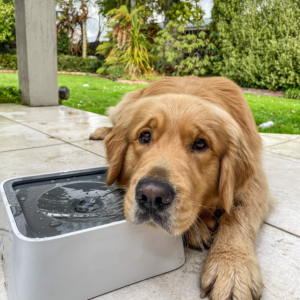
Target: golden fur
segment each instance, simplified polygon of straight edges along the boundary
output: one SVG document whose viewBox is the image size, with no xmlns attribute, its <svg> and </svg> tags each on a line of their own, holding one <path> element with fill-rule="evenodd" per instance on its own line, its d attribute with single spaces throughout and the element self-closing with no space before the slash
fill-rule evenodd
<svg viewBox="0 0 300 300">
<path fill-rule="evenodd" d="M 258 260 L 254 251 L 256 234 L 268 211 L 268 187 L 261 163 L 262 143 L 250 110 L 239 87 L 229 80 L 221 77 L 201 79 L 194 77 L 172 78 L 165 77 L 136 92 L 128 93 L 116 107 L 110 109 L 110 117 L 114 128 L 99 128 L 91 135 L 92 139 L 104 139 L 109 165 L 107 184 L 117 183 L 127 189 L 124 201 L 125 216 L 128 221 L 137 224 L 135 213 L 137 206 L 135 199 L 135 188 L 139 179 L 149 176 L 169 181 L 176 191 L 176 200 L 173 205 L 167 230 L 170 234 L 177 235 L 184 234 L 189 245 L 201 249 L 205 245 L 211 248 L 201 274 L 201 298 L 207 295 L 214 300 L 237 299 L 241 300 L 260 299 L 263 287 Z M 199 138 L 204 138 L 210 148 L 200 152 L 193 151 L 191 145 Z M 151 132 L 151 142 L 146 145 L 139 143 L 139 136 L 143 131 Z M 152 220 L 146 223 L 152 227 L 159 227 Z"/>
</svg>

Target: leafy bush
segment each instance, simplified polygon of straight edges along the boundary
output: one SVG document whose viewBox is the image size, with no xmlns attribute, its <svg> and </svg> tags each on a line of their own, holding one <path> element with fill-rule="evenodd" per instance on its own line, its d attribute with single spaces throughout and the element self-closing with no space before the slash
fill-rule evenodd
<svg viewBox="0 0 300 300">
<path fill-rule="evenodd" d="M 102 61 L 94 58 L 85 58 L 73 56 L 59 55 L 58 58 L 58 71 L 79 72 L 85 72 L 96 73 L 96 70 L 101 67 L 102 63 Z"/>
<path fill-rule="evenodd" d="M 294 87 L 290 88 L 289 87 L 286 91 L 285 89 L 285 97 L 291 99 L 296 99 L 300 100 L 300 88 L 298 87 Z"/>
<path fill-rule="evenodd" d="M 106 69 L 106 71 L 109 76 L 112 80 L 115 80 L 124 76 L 125 71 L 125 67 L 122 65 L 117 65 L 115 66 L 111 66 Z"/>
<path fill-rule="evenodd" d="M 64 32 L 60 32 L 60 33 L 57 37 L 57 53 L 63 55 L 68 55 L 70 52 L 70 43 L 68 35 Z"/>
<path fill-rule="evenodd" d="M 3 87 L 5 86 L 0 86 L 0 103 L 21 103 L 20 96 L 20 90 L 17 88 L 13 86 L 9 86 Z"/>
<path fill-rule="evenodd" d="M 300 37 L 299 33 L 300 19 L 300 8 L 299 1 L 289 0 L 244 0 L 240 1 L 232 0 L 215 0 L 212 15 L 214 27 L 218 33 L 218 38 L 220 45 L 220 53 L 222 57 L 222 61 L 215 64 L 214 68 L 220 75 L 225 76 L 233 80 L 243 87 L 264 88 L 275 90 L 286 89 L 291 86 L 300 86 Z"/>
<path fill-rule="evenodd" d="M 0 43 L 10 43 L 15 41 L 15 13 L 14 6 L 13 2 L 9 1 L 9 2 L 1 0 L 0 1 Z"/>
<path fill-rule="evenodd" d="M 194 75 L 198 76 L 211 74 L 213 69 L 213 62 L 218 59 L 217 53 L 218 53 L 217 49 L 210 36 L 202 27 L 204 22 L 203 17 L 204 13 L 200 7 L 201 6 L 194 6 L 193 1 L 187 1 L 173 4 L 169 13 L 172 17 L 165 28 L 159 32 L 156 39 L 159 61 L 162 71 L 170 73 L 174 75 Z M 187 26 L 194 26 L 195 30 L 194 33 L 189 33 L 185 30 Z"/>
<path fill-rule="evenodd" d="M 102 66 L 103 61 L 93 58 L 85 58 L 73 56 L 58 55 L 58 71 L 81 72 L 96 73 L 96 70 Z M 17 70 L 17 55 L 3 54 L 5 55 L 0 55 L 0 69 L 9 70 Z"/>
<path fill-rule="evenodd" d="M 17 55 L 3 54 L 4 55 L 0 55 L 0 70 L 4 69 L 5 70 L 17 70 Z"/>
</svg>

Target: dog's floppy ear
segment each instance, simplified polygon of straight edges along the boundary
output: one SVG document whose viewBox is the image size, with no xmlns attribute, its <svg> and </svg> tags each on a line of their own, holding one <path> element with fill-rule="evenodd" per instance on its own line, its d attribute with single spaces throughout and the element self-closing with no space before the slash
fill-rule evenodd
<svg viewBox="0 0 300 300">
<path fill-rule="evenodd" d="M 127 137 L 127 130 L 120 125 L 116 125 L 110 133 L 106 137 L 104 140 L 105 148 L 106 148 L 107 158 L 109 165 L 107 180 L 106 182 L 108 186 L 114 183 L 117 179 L 121 173 L 124 161 L 128 146 Z"/>
<path fill-rule="evenodd" d="M 219 195 L 222 206 L 224 210 L 228 213 L 230 213 L 233 202 L 234 196 L 235 191 L 242 186 L 254 175 L 256 163 L 251 149 L 249 148 L 241 130 L 236 128 L 233 130 L 228 130 L 232 132 L 228 135 L 227 145 L 227 149 L 222 158 L 221 159 L 221 165 L 219 183 Z"/>
</svg>

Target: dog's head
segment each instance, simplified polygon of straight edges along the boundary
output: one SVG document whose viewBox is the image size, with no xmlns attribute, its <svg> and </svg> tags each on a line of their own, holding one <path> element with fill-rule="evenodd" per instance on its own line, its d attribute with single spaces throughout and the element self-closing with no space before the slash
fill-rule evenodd
<svg viewBox="0 0 300 300">
<path fill-rule="evenodd" d="M 173 94 L 165 94 L 141 99 L 132 104 L 123 112 L 122 116 L 111 132 L 105 139 L 108 161 L 110 165 L 107 182 L 108 186 L 116 181 L 120 186 L 124 186 L 127 190 L 124 201 L 124 210 L 126 219 L 135 224 L 145 223 L 154 227 L 160 227 L 172 234 L 179 235 L 188 230 L 197 219 L 200 213 L 210 207 L 218 207 L 230 213 L 235 191 L 244 185 L 255 172 L 255 160 L 243 133 L 240 127 L 231 115 L 210 102 L 194 96 Z"/>
</svg>

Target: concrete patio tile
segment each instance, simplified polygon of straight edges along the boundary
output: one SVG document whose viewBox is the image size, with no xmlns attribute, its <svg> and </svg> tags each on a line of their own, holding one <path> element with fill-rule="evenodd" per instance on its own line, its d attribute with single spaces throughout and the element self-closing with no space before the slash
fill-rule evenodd
<svg viewBox="0 0 300 300">
<path fill-rule="evenodd" d="M 262 300 L 285 299 L 290 300 L 295 299 L 300 299 L 300 238 L 288 234 L 270 226 L 264 225 L 259 234 L 256 243 L 256 253 L 261 267 L 264 286 Z"/>
<path fill-rule="evenodd" d="M 88 140 L 90 135 L 93 131 L 99 127 L 105 126 L 106 127 L 111 126 L 108 117 L 97 115 L 99 116 L 94 117 L 71 119 L 72 118 L 64 119 L 60 119 L 57 121 L 30 122 L 24 122 L 25 125 L 64 141 L 71 143 L 86 140 Z"/>
<path fill-rule="evenodd" d="M 271 194 L 277 202 L 267 218 L 266 222 L 272 225 L 299 236 L 300 238 L 300 220 L 299 216 L 300 208 L 300 184 L 300 162 L 292 161 L 267 155 L 263 155 L 263 161 L 264 167 L 268 180 Z"/>
<path fill-rule="evenodd" d="M 263 133 L 260 133 L 260 135 L 262 139 L 264 148 L 268 148 L 269 151 L 269 147 L 286 142 L 292 140 L 296 139 L 300 139 L 300 135 L 282 134 Z"/>
<path fill-rule="evenodd" d="M 0 115 L 0 124 L 5 123 L 13 123 L 13 121 L 4 117 Z"/>
<path fill-rule="evenodd" d="M 289 299 L 300 299 L 300 239 L 268 225 L 263 225 L 259 232 L 256 243 L 256 253 L 260 263 L 264 286 L 262 300 Z M 204 265 L 208 250 L 203 252 L 185 248 L 186 262 L 184 266 L 176 270 L 117 290 L 95 298 L 93 300 L 111 300 L 118 299 L 129 300 L 133 299 L 144 300 L 176 300 L 200 300 L 200 273 Z M 1 300 L 7 300 L 4 285 L 4 278 L 1 274 L 2 270 L 0 265 L 0 291 Z"/>
<path fill-rule="evenodd" d="M 109 293 L 103 295 L 92 299 L 95 300 L 114 300 L 118 299 L 127 300 L 177 300 L 181 299 L 174 295 L 173 291 L 166 288 L 158 282 L 157 278 L 152 278 L 126 287 L 125 287 Z"/>
<path fill-rule="evenodd" d="M 105 148 L 103 141 L 88 140 L 86 141 L 76 142 L 72 144 L 75 145 L 81 148 L 89 151 L 102 156 L 105 157 L 106 157 L 106 153 Z"/>
<path fill-rule="evenodd" d="M 33 121 L 44 121 L 48 120 L 57 121 L 60 119 L 69 118 L 91 117 L 98 116 L 97 114 L 63 106 L 39 107 L 31 107 L 15 104 L 10 104 L 4 105 L 0 104 L 0 115 L 7 118 L 18 122 Z"/>
<path fill-rule="evenodd" d="M 265 288 L 264 288 L 262 300 L 285 299 L 300 299 L 300 239 L 267 225 L 263 225 L 258 235 L 256 246 L 256 251 L 260 264 Z M 160 276 L 156 277 L 158 284 L 168 290 L 172 290 L 178 299 L 200 300 L 200 273 L 204 265 L 208 251 L 201 252 L 196 250 L 186 249 L 186 262 L 184 266 L 179 269 Z M 102 300 L 100 296 L 99 300 Z"/>
<path fill-rule="evenodd" d="M 268 147 L 267 151 L 268 151 L 279 154 L 285 156 L 293 157 L 299 159 L 300 159 L 300 139 L 295 139 L 297 140 L 292 140 L 281 144 L 269 147 Z"/>
<path fill-rule="evenodd" d="M 293 157 L 288 156 L 279 154 L 277 153 L 265 150 L 263 151 L 264 155 L 266 155 L 279 158 L 285 159 L 291 161 L 300 162 L 300 159 Z"/>
<path fill-rule="evenodd" d="M 7 123 L 0 123 L 0 135 L 1 139 L 0 148 L 0 152 L 14 150 L 46 146 L 64 143 L 62 141 L 58 140 L 47 135 L 25 126 L 11 121 Z"/>
<path fill-rule="evenodd" d="M 0 164 L 1 166 L 0 181 L 15 177 L 37 174 L 55 172 L 73 170 L 101 166 L 106 164 L 106 159 L 97 155 L 83 150 L 77 147 L 67 144 L 62 144 L 60 145 L 15 151 L 9 152 L 4 152 L 0 153 Z"/>
</svg>

